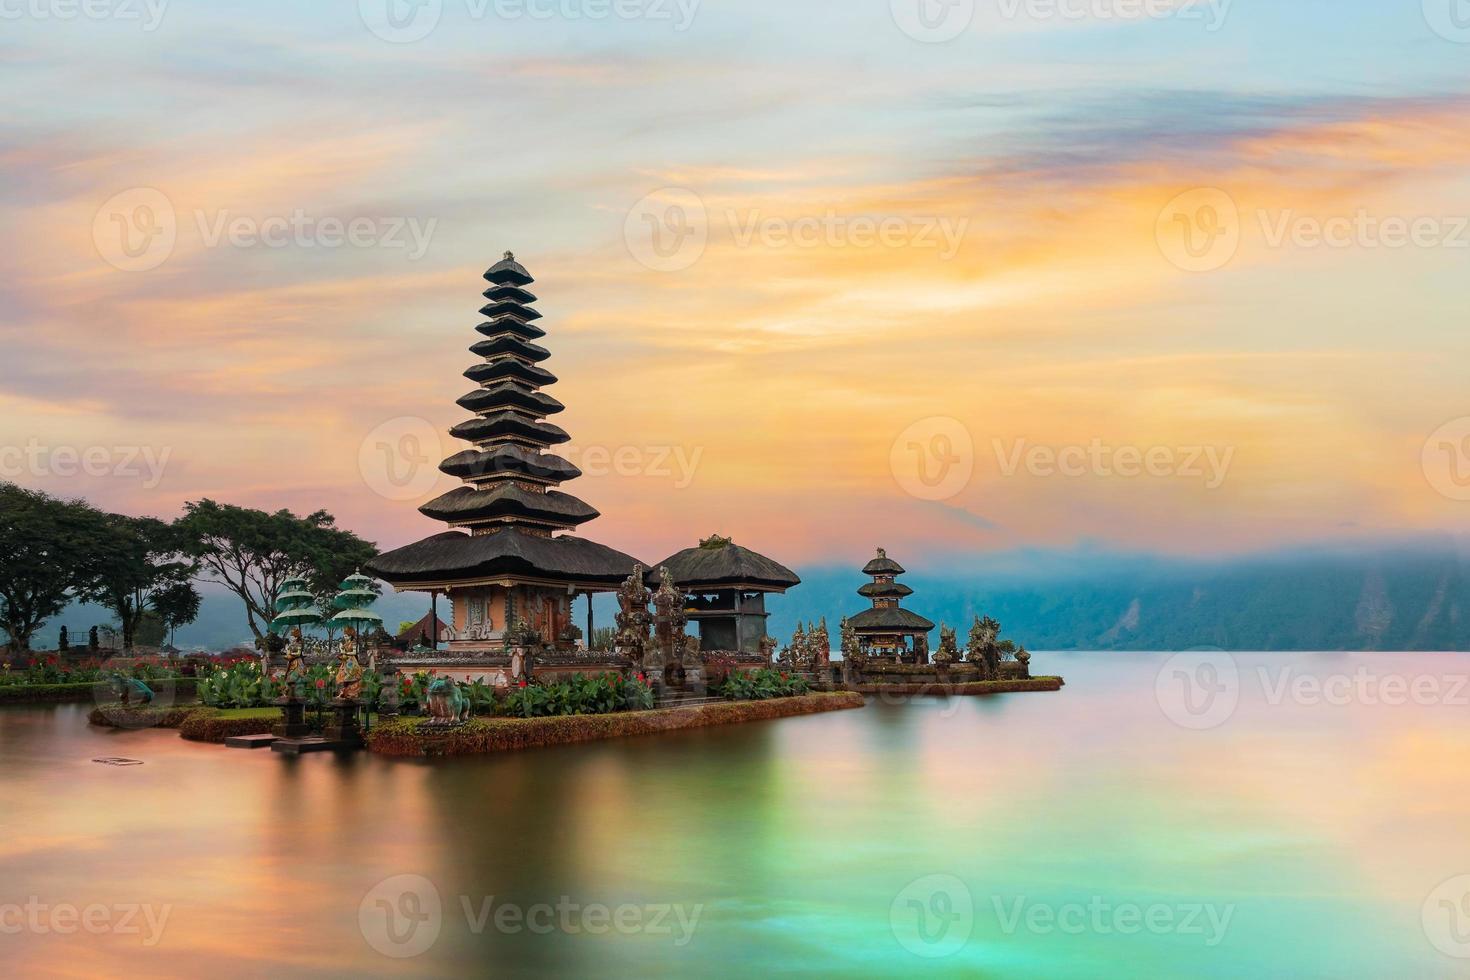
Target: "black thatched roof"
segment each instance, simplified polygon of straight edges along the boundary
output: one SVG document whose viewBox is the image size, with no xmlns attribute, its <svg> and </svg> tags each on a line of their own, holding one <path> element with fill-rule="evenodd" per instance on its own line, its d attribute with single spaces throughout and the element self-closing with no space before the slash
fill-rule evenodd
<svg viewBox="0 0 1470 980">
<path fill-rule="evenodd" d="M 542 314 L 532 308 L 518 303 L 506 301 L 495 301 L 480 308 L 479 312 L 484 316 L 491 319 L 499 317 L 511 317 L 527 322 L 541 318 Z"/>
<path fill-rule="evenodd" d="M 463 372 L 464 376 L 477 383 L 486 383 L 513 379 L 537 386 L 547 386 L 555 383 L 557 379 L 555 375 L 539 366 L 529 365 L 513 357 L 505 357 L 495 361 L 477 364 Z"/>
<path fill-rule="evenodd" d="M 510 354 L 535 363 L 548 359 L 552 354 L 545 348 L 520 338 L 510 332 L 475 343 L 469 348 L 472 353 L 485 358 L 493 357 L 504 354 Z"/>
<path fill-rule="evenodd" d="M 540 453 L 527 447 L 510 444 L 501 444 L 486 450 L 465 450 L 450 457 L 441 463 L 440 470 L 449 475 L 471 480 L 485 480 L 500 476 L 522 476 L 556 482 L 572 480 L 581 475 L 580 469 L 564 458 L 548 453 Z"/>
<path fill-rule="evenodd" d="M 492 283 L 499 284 L 528 285 L 535 281 L 525 268 L 516 261 L 512 252 L 506 251 L 502 259 L 484 273 L 484 278 Z"/>
<path fill-rule="evenodd" d="M 502 408 L 517 408 L 533 414 L 550 415 L 564 411 L 565 406 L 558 400 L 543 392 L 534 390 L 519 383 L 506 381 L 487 388 L 478 388 L 460 397 L 456 403 L 466 409 L 477 413 Z"/>
<path fill-rule="evenodd" d="M 875 558 L 870 560 L 862 569 L 863 574 L 869 575 L 888 574 L 902 574 L 906 571 L 899 563 L 887 557 L 886 552 L 880 548 Z"/>
<path fill-rule="evenodd" d="M 528 305 L 537 302 L 537 297 L 521 286 L 510 283 L 492 285 L 482 293 L 486 300 L 493 301 L 508 301 Z"/>
<path fill-rule="evenodd" d="M 660 576 L 660 569 L 667 566 L 677 586 L 694 592 L 701 588 L 743 585 L 779 592 L 801 583 L 799 577 L 789 569 L 775 561 L 760 554 L 729 542 L 719 543 L 716 538 L 709 543 L 686 549 L 651 567 L 650 579 L 656 582 Z"/>
<path fill-rule="evenodd" d="M 564 527 L 573 527 L 596 518 L 600 512 L 574 496 L 560 491 L 532 492 L 512 483 L 504 483 L 492 489 L 479 489 L 467 486 L 458 487 L 420 507 L 420 512 L 431 518 L 452 523 L 514 517 Z"/>
<path fill-rule="evenodd" d="M 449 433 L 453 437 L 478 443 L 497 437 L 515 437 L 549 446 L 569 442 L 571 437 L 565 430 L 551 423 L 533 420 L 517 412 L 504 411 L 485 416 L 467 420 L 454 426 Z"/>
<path fill-rule="evenodd" d="M 475 536 L 451 530 L 378 556 L 366 565 L 369 571 L 397 587 L 506 575 L 556 580 L 575 585 L 615 587 L 631 574 L 637 560 L 613 549 L 585 539 L 569 536 L 551 538 L 528 534 L 511 527 L 493 534 Z"/>
<path fill-rule="evenodd" d="M 898 607 L 874 608 L 863 611 L 849 618 L 849 623 L 857 632 L 927 632 L 932 630 L 935 624 L 923 617 L 906 609 Z"/>
<path fill-rule="evenodd" d="M 911 595 L 914 591 L 909 587 L 899 582 L 890 582 L 886 583 L 868 583 L 859 588 L 858 595 L 870 598 L 901 598 Z"/>
<path fill-rule="evenodd" d="M 494 336 L 506 333 L 513 333 L 531 340 L 539 339 L 546 336 L 546 332 L 541 328 L 513 317 L 500 317 L 493 320 L 478 324 L 475 329 L 486 336 Z"/>
</svg>

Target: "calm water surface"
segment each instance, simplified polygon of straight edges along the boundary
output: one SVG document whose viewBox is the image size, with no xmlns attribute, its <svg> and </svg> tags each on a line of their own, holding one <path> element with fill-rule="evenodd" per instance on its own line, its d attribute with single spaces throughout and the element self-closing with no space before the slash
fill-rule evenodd
<svg viewBox="0 0 1470 980">
<path fill-rule="evenodd" d="M 91 730 L 81 706 L 0 709 L 0 906 L 0 950 L 11 975 L 293 976 L 478 974 L 611 976 L 959 974 L 1008 977 L 1191 976 L 1470 976 L 1470 964 L 1435 947 L 1470 942 L 1470 903 L 1449 879 L 1470 873 L 1470 693 L 1454 680 L 1470 674 L 1468 655 L 1240 655 L 1240 704 L 1213 729 L 1187 730 L 1161 710 L 1154 686 L 1165 655 L 1047 654 L 1036 665 L 1069 678 L 1062 693 L 882 704 L 827 715 L 481 759 L 407 762 L 360 756 L 299 758 L 183 743 L 174 732 Z M 158 937 L 140 913 L 137 932 L 59 933 L 16 924 L 31 897 L 48 908 L 104 906 L 110 917 L 140 903 L 168 916 Z M 1419 693 L 1399 698 L 1390 677 L 1420 681 Z M 90 761 L 103 755 L 135 758 L 144 764 L 117 768 Z"/>
</svg>

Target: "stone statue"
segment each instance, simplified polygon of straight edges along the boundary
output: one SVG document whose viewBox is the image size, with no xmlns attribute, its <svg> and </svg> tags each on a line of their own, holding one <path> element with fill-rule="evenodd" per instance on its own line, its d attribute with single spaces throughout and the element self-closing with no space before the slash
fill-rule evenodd
<svg viewBox="0 0 1470 980">
<path fill-rule="evenodd" d="M 448 727 L 462 724 L 470 719 L 473 707 L 456 680 L 448 677 L 437 677 L 430 682 L 427 688 L 426 697 L 430 718 L 424 724 L 425 726 Z"/>
<path fill-rule="evenodd" d="M 840 624 L 840 647 L 842 655 L 844 661 L 851 661 L 857 664 L 861 664 L 863 658 L 857 636 L 848 618 L 844 617 Z"/>
<path fill-rule="evenodd" d="M 982 679 L 994 679 L 998 677 L 1000 657 L 997 640 L 1000 630 L 1000 624 L 989 616 L 982 618 L 976 615 L 969 633 L 968 660 L 980 667 Z"/>
<path fill-rule="evenodd" d="M 799 621 L 790 645 L 791 665 L 795 670 L 807 670 L 811 664 L 809 636 L 805 626 Z"/>
<path fill-rule="evenodd" d="M 702 656 L 701 643 L 698 637 L 690 635 L 685 635 L 681 659 L 683 664 L 686 668 L 699 666 L 703 663 Z"/>
<path fill-rule="evenodd" d="M 282 681 L 288 697 L 300 698 L 305 681 L 304 646 L 300 627 L 293 628 L 285 648 L 285 667 Z"/>
<path fill-rule="evenodd" d="M 618 653 L 629 658 L 635 667 L 642 667 L 649 643 L 649 612 L 650 593 L 644 583 L 644 568 L 640 565 L 635 565 L 632 573 L 619 588 L 617 594 L 619 610 L 615 618 L 616 631 L 613 648 Z"/>
<path fill-rule="evenodd" d="M 759 648 L 762 659 L 768 664 L 772 663 L 778 646 L 777 641 L 772 637 L 767 635 L 762 637 L 759 643 Z"/>
<path fill-rule="evenodd" d="M 920 633 L 914 637 L 913 650 L 914 662 L 921 665 L 929 663 L 929 643 L 927 634 Z"/>
<path fill-rule="evenodd" d="M 660 588 L 653 594 L 654 614 L 654 644 L 657 663 L 646 661 L 646 665 L 662 667 L 667 664 L 682 663 L 687 615 L 685 611 L 685 597 L 682 591 L 676 588 L 672 576 L 666 566 L 660 569 Z"/>
<path fill-rule="evenodd" d="M 338 660 L 338 668 L 335 678 L 338 688 L 337 701 L 351 701 L 359 699 L 362 691 L 363 669 L 357 657 L 358 646 L 356 630 L 352 627 L 345 627 Z"/>
<path fill-rule="evenodd" d="M 1015 655 L 1016 660 L 1021 666 L 1021 676 L 1028 679 L 1031 676 L 1029 672 L 1029 662 L 1031 658 L 1031 653 L 1022 645 Z"/>
<path fill-rule="evenodd" d="M 934 655 L 933 662 L 938 665 L 951 665 L 960 659 L 955 630 L 942 623 L 940 627 L 940 642 L 938 650 Z"/>
<path fill-rule="evenodd" d="M 813 665 L 819 669 L 827 667 L 831 663 L 830 637 L 825 617 L 823 617 L 814 631 L 810 633 L 809 640 L 811 649 Z"/>
</svg>

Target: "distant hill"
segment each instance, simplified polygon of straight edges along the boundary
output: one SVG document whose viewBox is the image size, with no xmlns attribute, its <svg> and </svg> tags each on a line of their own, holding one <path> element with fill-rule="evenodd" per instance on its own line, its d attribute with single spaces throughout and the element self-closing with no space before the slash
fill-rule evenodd
<svg viewBox="0 0 1470 980">
<path fill-rule="evenodd" d="M 1004 625 L 1004 635 L 1039 650 L 1181 650 L 1199 647 L 1248 650 L 1470 650 L 1470 567 L 1452 546 L 1351 553 L 1292 553 L 1221 562 L 1195 562 L 1149 558 L 1009 555 L 964 574 L 908 565 L 914 571 L 903 580 L 917 591 L 904 604 L 934 621 L 960 627 L 961 640 L 974 614 L 990 614 Z M 800 619 L 826 615 L 835 636 L 837 612 L 852 614 L 866 605 L 854 592 L 865 579 L 852 569 L 807 569 L 800 588 L 772 602 L 771 630 L 784 639 Z"/>
<path fill-rule="evenodd" d="M 1179 650 L 1201 647 L 1247 650 L 1470 650 L 1470 564 L 1451 545 L 1348 552 L 1299 552 L 1211 562 L 1103 554 L 1038 552 L 975 557 L 968 567 L 933 568 L 905 559 L 911 571 L 903 580 L 916 590 L 905 605 L 935 621 L 965 629 L 975 613 L 992 615 L 1004 625 L 1003 635 L 1038 650 Z M 799 568 L 803 585 L 769 602 L 771 632 L 785 642 L 799 619 L 827 618 L 835 645 L 838 620 L 867 606 L 855 591 L 865 580 L 854 568 Z M 217 586 L 205 586 L 200 621 L 178 632 L 179 647 L 221 649 L 251 642 L 241 603 Z M 58 626 L 67 624 L 75 641 L 84 643 L 87 627 L 112 619 L 105 611 L 77 604 L 37 635 L 36 648 L 53 647 Z M 374 607 L 393 631 L 401 620 L 416 620 L 429 610 L 427 595 L 388 593 Z M 597 625 L 611 625 L 615 606 L 610 596 L 601 596 L 596 606 Z M 583 604 L 577 603 L 577 622 L 582 624 Z M 441 597 L 441 614 L 447 618 L 448 603 Z"/>
</svg>

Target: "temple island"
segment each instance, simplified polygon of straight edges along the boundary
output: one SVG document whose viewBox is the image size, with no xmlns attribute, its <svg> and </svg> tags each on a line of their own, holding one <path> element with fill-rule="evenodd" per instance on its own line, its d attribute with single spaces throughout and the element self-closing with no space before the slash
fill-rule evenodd
<svg viewBox="0 0 1470 980">
<path fill-rule="evenodd" d="M 997 621 L 976 616 L 962 651 L 953 628 L 940 623 L 938 648 L 930 655 L 932 621 L 902 605 L 914 590 L 897 580 L 906 570 L 882 548 L 861 568 L 868 581 L 855 590 L 870 606 L 840 620 L 836 660 L 827 618 L 800 625 L 784 647 L 769 633 L 767 599 L 801 585 L 793 570 L 726 537 L 712 534 L 652 565 L 580 534 L 600 513 L 564 488 L 582 473 L 555 450 L 571 437 L 550 419 L 565 408 L 549 391 L 555 384 L 529 271 L 508 252 L 485 273 L 484 304 L 465 377 L 476 386 L 456 401 L 470 416 L 449 431 L 466 446 L 439 465 L 462 484 L 419 507 L 446 530 L 373 558 L 361 572 L 347 576 L 327 609 L 298 574 L 276 590 L 271 631 L 259 646 L 259 662 L 211 670 L 196 685 L 203 708 L 160 708 L 145 683 L 117 678 L 122 700 L 92 712 L 97 725 L 176 724 L 184 737 L 293 754 L 367 747 L 392 756 L 478 753 L 861 707 L 864 694 L 983 694 L 1060 689 L 1058 677 L 1031 677 L 1026 649 L 1001 638 Z M 390 637 L 372 606 L 378 586 L 363 572 L 429 599 L 424 617 Z M 618 609 L 613 626 L 597 630 L 593 597 L 612 592 Z M 326 627 L 326 638 L 305 635 L 312 627 Z"/>
<path fill-rule="evenodd" d="M 778 666 L 821 689 L 871 688 L 890 679 L 903 684 L 1028 679 L 1028 654 L 998 640 L 999 624 L 977 618 L 963 654 L 951 629 L 942 626 L 939 650 L 931 659 L 928 638 L 936 624 L 901 605 L 913 590 L 896 580 L 906 570 L 881 548 L 861 571 L 872 580 L 857 590 L 872 605 L 841 622 L 841 660 L 833 661 L 827 620 L 801 627 L 782 649 L 767 629 L 766 598 L 800 585 L 798 574 L 777 561 L 715 534 L 652 565 L 579 534 L 600 513 L 563 487 L 581 475 L 575 464 L 554 453 L 571 436 L 548 419 L 565 409 L 549 390 L 558 380 L 544 365 L 550 357 L 528 270 L 509 252 L 488 270 L 473 363 L 463 375 L 477 386 L 456 402 L 473 415 L 449 431 L 467 447 L 445 459 L 439 468 L 464 484 L 422 506 L 421 513 L 447 525 L 447 531 L 378 556 L 368 569 L 396 589 L 429 593 L 431 609 L 415 632 L 439 623 L 439 598 L 450 603 L 443 644 L 436 625 L 432 643 L 395 656 L 396 669 L 504 686 L 575 673 L 637 672 L 664 693 L 705 688 L 711 662 L 724 671 Z M 594 647 L 593 595 L 615 592 L 619 608 L 611 642 Z"/>
<path fill-rule="evenodd" d="M 530 273 L 509 253 L 487 271 L 479 339 L 469 349 L 478 359 L 463 374 L 478 386 L 456 401 L 474 416 L 449 431 L 469 446 L 444 460 L 439 469 L 465 483 L 419 508 L 422 513 L 449 526 L 447 531 L 377 557 L 369 569 L 396 589 L 429 592 L 435 622 L 439 595 L 451 603 L 446 643 L 398 657 L 398 667 L 502 685 L 560 674 L 635 669 L 658 683 L 676 687 L 698 682 L 708 655 L 721 653 L 740 666 L 769 665 L 773 642 L 767 638 L 764 596 L 799 584 L 799 578 L 783 565 L 723 538 L 712 537 L 653 566 L 576 533 L 600 513 L 561 487 L 581 474 L 575 465 L 553 451 L 571 438 L 564 429 L 546 420 L 565 408 L 548 390 L 558 378 L 543 366 L 551 351 L 536 342 L 544 338 Z M 608 649 L 594 650 L 593 594 L 616 591 L 620 606 L 616 636 Z M 585 601 L 585 630 L 578 625 L 577 602 Z M 691 620 L 699 632 L 695 639 L 685 635 Z"/>
</svg>

